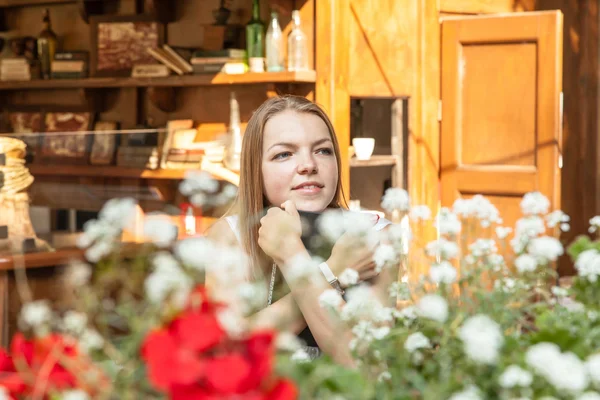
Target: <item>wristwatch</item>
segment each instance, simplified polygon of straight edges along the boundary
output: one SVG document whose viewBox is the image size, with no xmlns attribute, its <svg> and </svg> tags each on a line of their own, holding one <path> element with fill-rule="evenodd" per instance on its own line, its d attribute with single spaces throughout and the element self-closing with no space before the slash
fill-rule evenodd
<svg viewBox="0 0 600 400">
<path fill-rule="evenodd" d="M 324 276 L 328 282 L 333 288 L 337 290 L 340 295 L 343 295 L 345 292 L 336 276 L 333 273 L 326 262 L 322 262 L 319 266 L 320 269 Z"/>
</svg>

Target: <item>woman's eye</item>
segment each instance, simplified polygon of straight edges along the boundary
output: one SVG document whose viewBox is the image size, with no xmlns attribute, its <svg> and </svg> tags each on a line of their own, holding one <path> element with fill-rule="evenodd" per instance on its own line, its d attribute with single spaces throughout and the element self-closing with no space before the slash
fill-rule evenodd
<svg viewBox="0 0 600 400">
<path fill-rule="evenodd" d="M 316 152 L 325 155 L 332 155 L 333 153 L 332 149 L 328 148 L 324 148 L 320 149 Z"/>
<path fill-rule="evenodd" d="M 276 154 L 273 159 L 275 160 L 287 158 L 287 157 L 291 156 L 291 152 L 284 152 L 280 153 Z"/>
</svg>

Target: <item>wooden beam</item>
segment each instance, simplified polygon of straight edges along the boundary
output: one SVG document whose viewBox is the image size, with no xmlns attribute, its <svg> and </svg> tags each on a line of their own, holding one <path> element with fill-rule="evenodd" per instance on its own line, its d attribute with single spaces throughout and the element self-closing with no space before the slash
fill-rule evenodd
<svg viewBox="0 0 600 400">
<path fill-rule="evenodd" d="M 501 13 L 504 12 L 513 12 L 515 8 L 515 0 L 439 0 L 439 11 L 446 13 L 465 14 Z"/>
<path fill-rule="evenodd" d="M 315 66 L 317 77 L 317 81 L 315 86 L 316 102 L 325 108 L 334 126 L 341 150 L 342 182 L 344 193 L 348 196 L 350 192 L 349 165 L 348 149 L 350 145 L 350 97 L 348 89 L 349 63 L 349 35 L 341 33 L 348 32 L 350 17 L 350 0 L 318 0 L 316 4 L 316 35 L 319 39 L 316 43 L 316 51 Z"/>
</svg>

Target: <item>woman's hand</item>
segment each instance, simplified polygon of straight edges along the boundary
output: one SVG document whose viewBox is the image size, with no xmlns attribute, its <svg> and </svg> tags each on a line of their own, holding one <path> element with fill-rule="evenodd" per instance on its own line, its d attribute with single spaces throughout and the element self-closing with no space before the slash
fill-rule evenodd
<svg viewBox="0 0 600 400">
<path fill-rule="evenodd" d="M 267 213 L 260 221 L 261 226 L 258 232 L 258 244 L 264 252 L 276 262 L 280 266 L 300 252 L 305 250 L 301 240 L 301 236 L 302 230 L 300 217 L 294 203 L 288 200 L 280 206 L 283 208 L 274 207 L 270 208 Z"/>
<path fill-rule="evenodd" d="M 375 268 L 375 263 L 373 257 L 376 243 L 369 244 L 366 240 L 358 238 L 345 232 L 337 241 L 332 249 L 331 255 L 327 261 L 327 263 L 335 276 L 339 278 L 340 274 L 348 268 L 353 269 L 359 273 L 359 282 L 368 280 L 379 275 Z"/>
</svg>

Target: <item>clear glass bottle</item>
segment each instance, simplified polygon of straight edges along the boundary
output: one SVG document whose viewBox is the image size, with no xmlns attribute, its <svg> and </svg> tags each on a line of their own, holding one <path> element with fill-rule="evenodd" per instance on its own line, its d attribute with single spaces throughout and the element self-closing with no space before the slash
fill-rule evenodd
<svg viewBox="0 0 600 400">
<path fill-rule="evenodd" d="M 271 16 L 271 20 L 266 35 L 266 57 L 267 71 L 272 72 L 284 71 L 284 68 L 283 34 L 278 21 L 278 15 L 276 11 L 272 11 Z"/>
<path fill-rule="evenodd" d="M 236 98 L 235 92 L 231 92 L 230 99 L 230 120 L 228 132 L 228 142 L 225 150 L 224 159 L 224 164 L 226 168 L 237 172 L 240 170 L 240 166 L 242 146 L 242 134 L 240 124 L 240 119 L 239 104 Z"/>
<path fill-rule="evenodd" d="M 259 0 L 253 0 L 252 15 L 251 19 L 246 26 L 246 39 L 248 63 L 250 72 L 264 72 L 265 40 L 265 27 L 263 21 L 260 20 L 260 9 Z"/>
<path fill-rule="evenodd" d="M 37 40 L 38 55 L 40 62 L 41 72 L 43 79 L 49 79 L 51 74 L 51 66 L 57 46 L 57 36 L 52 29 L 51 24 L 49 9 L 45 9 L 43 17 L 43 24 L 44 28 L 40 34 Z"/>
<path fill-rule="evenodd" d="M 288 70 L 293 71 L 308 70 L 308 46 L 306 34 L 302 31 L 301 26 L 300 12 L 295 9 L 292 13 L 293 26 L 291 31 L 288 36 Z"/>
</svg>

